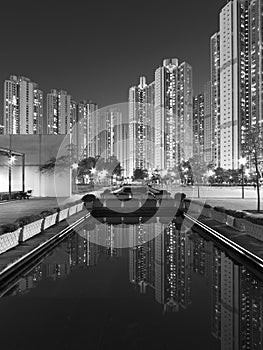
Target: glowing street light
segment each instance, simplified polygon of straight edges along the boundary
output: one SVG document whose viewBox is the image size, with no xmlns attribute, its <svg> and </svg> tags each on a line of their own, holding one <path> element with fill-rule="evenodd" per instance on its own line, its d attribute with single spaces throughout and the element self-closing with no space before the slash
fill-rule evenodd
<svg viewBox="0 0 263 350">
<path fill-rule="evenodd" d="M 246 159 L 244 156 L 243 158 L 241 158 L 240 157 L 239 162 L 242 166 L 246 165 L 247 160 Z"/>
<path fill-rule="evenodd" d="M 95 175 L 96 173 L 96 169 L 94 168 L 93 167 L 90 171 L 92 175 Z"/>
<path fill-rule="evenodd" d="M 208 172 L 207 170 L 207 176 L 210 177 L 216 174 L 215 173 L 213 170 L 209 170 Z"/>
<path fill-rule="evenodd" d="M 13 165 L 14 164 L 16 160 L 16 156 L 12 155 L 9 157 L 8 163 L 9 161 L 9 165 Z"/>
<path fill-rule="evenodd" d="M 72 169 L 77 170 L 78 169 L 78 165 L 79 164 L 75 163 L 72 165 Z"/>
<path fill-rule="evenodd" d="M 248 178 L 250 175 L 250 170 L 248 169 L 245 170 L 245 174 Z"/>
</svg>

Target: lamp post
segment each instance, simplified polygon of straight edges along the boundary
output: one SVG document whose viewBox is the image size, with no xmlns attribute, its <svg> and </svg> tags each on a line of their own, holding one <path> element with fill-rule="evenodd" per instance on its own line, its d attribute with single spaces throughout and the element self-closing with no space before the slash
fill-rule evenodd
<svg viewBox="0 0 263 350">
<path fill-rule="evenodd" d="M 240 165 L 241 163 L 241 167 L 242 175 L 241 173 L 242 177 L 242 199 L 244 199 L 244 166 L 246 163 L 246 158 L 242 157 L 244 158 L 240 158 L 239 161 Z"/>
<path fill-rule="evenodd" d="M 9 152 L 8 166 L 9 168 L 9 200 L 11 200 L 12 184 L 11 186 L 12 178 L 12 166 L 14 163 L 16 159 L 16 157 L 11 153 L 13 152 Z"/>
<path fill-rule="evenodd" d="M 77 180 L 78 172 L 78 167 L 79 167 L 78 163 L 73 163 L 72 165 L 72 169 L 73 177 L 72 175 L 73 188 L 73 192 L 76 192 L 77 190 L 77 182 L 76 184 Z"/>
</svg>

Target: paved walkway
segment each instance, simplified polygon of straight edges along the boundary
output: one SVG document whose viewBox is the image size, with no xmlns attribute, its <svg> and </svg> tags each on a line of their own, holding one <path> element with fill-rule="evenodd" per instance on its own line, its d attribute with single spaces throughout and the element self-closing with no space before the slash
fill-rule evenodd
<svg viewBox="0 0 263 350">
<path fill-rule="evenodd" d="M 200 200 L 202 203 L 206 203 L 212 206 L 222 206 L 226 208 L 226 209 L 241 210 L 245 211 L 250 210 L 257 210 L 257 193 L 253 187 L 245 187 L 245 199 L 242 199 L 242 193 L 240 187 L 224 187 L 220 188 L 214 187 L 200 187 Z M 198 200 L 197 188 L 187 187 L 183 187 L 179 186 L 177 187 L 172 187 L 167 189 L 173 194 L 177 192 L 184 192 L 188 198 Z M 261 188 L 261 209 L 263 212 L 263 188 Z M 263 216 L 263 214 L 252 214 L 258 216 Z"/>
<path fill-rule="evenodd" d="M 20 200 L 8 202 L 0 202 L 0 225 L 14 222 L 18 218 L 30 215 L 36 215 L 41 213 L 42 211 L 55 208 L 67 203 L 72 202 L 79 200 L 83 197 L 84 193 L 80 194 L 75 194 L 70 197 L 66 198 L 47 197 L 37 198 L 32 197 L 28 200 Z M 92 193 L 97 195 L 102 191 L 93 191 Z"/>
</svg>

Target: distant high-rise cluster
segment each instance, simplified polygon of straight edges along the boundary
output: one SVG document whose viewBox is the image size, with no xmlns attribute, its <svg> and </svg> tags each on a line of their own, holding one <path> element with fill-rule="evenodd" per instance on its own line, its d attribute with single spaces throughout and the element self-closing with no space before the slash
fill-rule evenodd
<svg viewBox="0 0 263 350">
<path fill-rule="evenodd" d="M 193 154 L 193 100 L 192 77 L 192 68 L 188 63 L 184 62 L 180 64 L 177 58 L 172 58 L 163 60 L 163 65 L 157 68 L 155 72 L 155 80 L 147 86 L 145 77 L 140 77 L 140 82 L 138 86 L 131 87 L 129 91 L 129 147 L 131 160 L 129 173 L 132 175 L 133 170 L 137 168 L 150 169 L 148 168 L 173 170 L 183 160 L 189 159 Z"/>
</svg>

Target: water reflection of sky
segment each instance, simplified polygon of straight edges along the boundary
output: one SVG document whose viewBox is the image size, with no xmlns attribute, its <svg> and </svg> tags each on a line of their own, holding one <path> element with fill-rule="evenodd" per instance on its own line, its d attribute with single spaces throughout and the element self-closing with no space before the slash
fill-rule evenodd
<svg viewBox="0 0 263 350">
<path fill-rule="evenodd" d="M 204 239 L 196 233 L 175 221 L 167 224 L 163 218 L 157 222 L 113 225 L 95 225 L 87 224 L 81 235 L 75 234 L 66 240 L 7 292 L 6 297 L 0 299 L 1 320 L 0 325 L 2 343 L 9 349 L 33 349 L 37 343 L 42 348 L 79 349 L 83 347 L 93 349 L 167 349 L 173 347 L 177 349 L 192 349 L 197 346 L 203 349 L 262 349 L 262 332 L 263 288 L 262 281 L 255 277 L 249 269 L 235 262 L 211 242 Z M 116 241 L 121 239 L 121 231 L 131 240 L 133 247 L 125 249 L 116 249 Z M 152 239 L 153 231 L 164 224 L 163 233 Z M 11 336 L 15 328 L 16 337 Z"/>
</svg>

